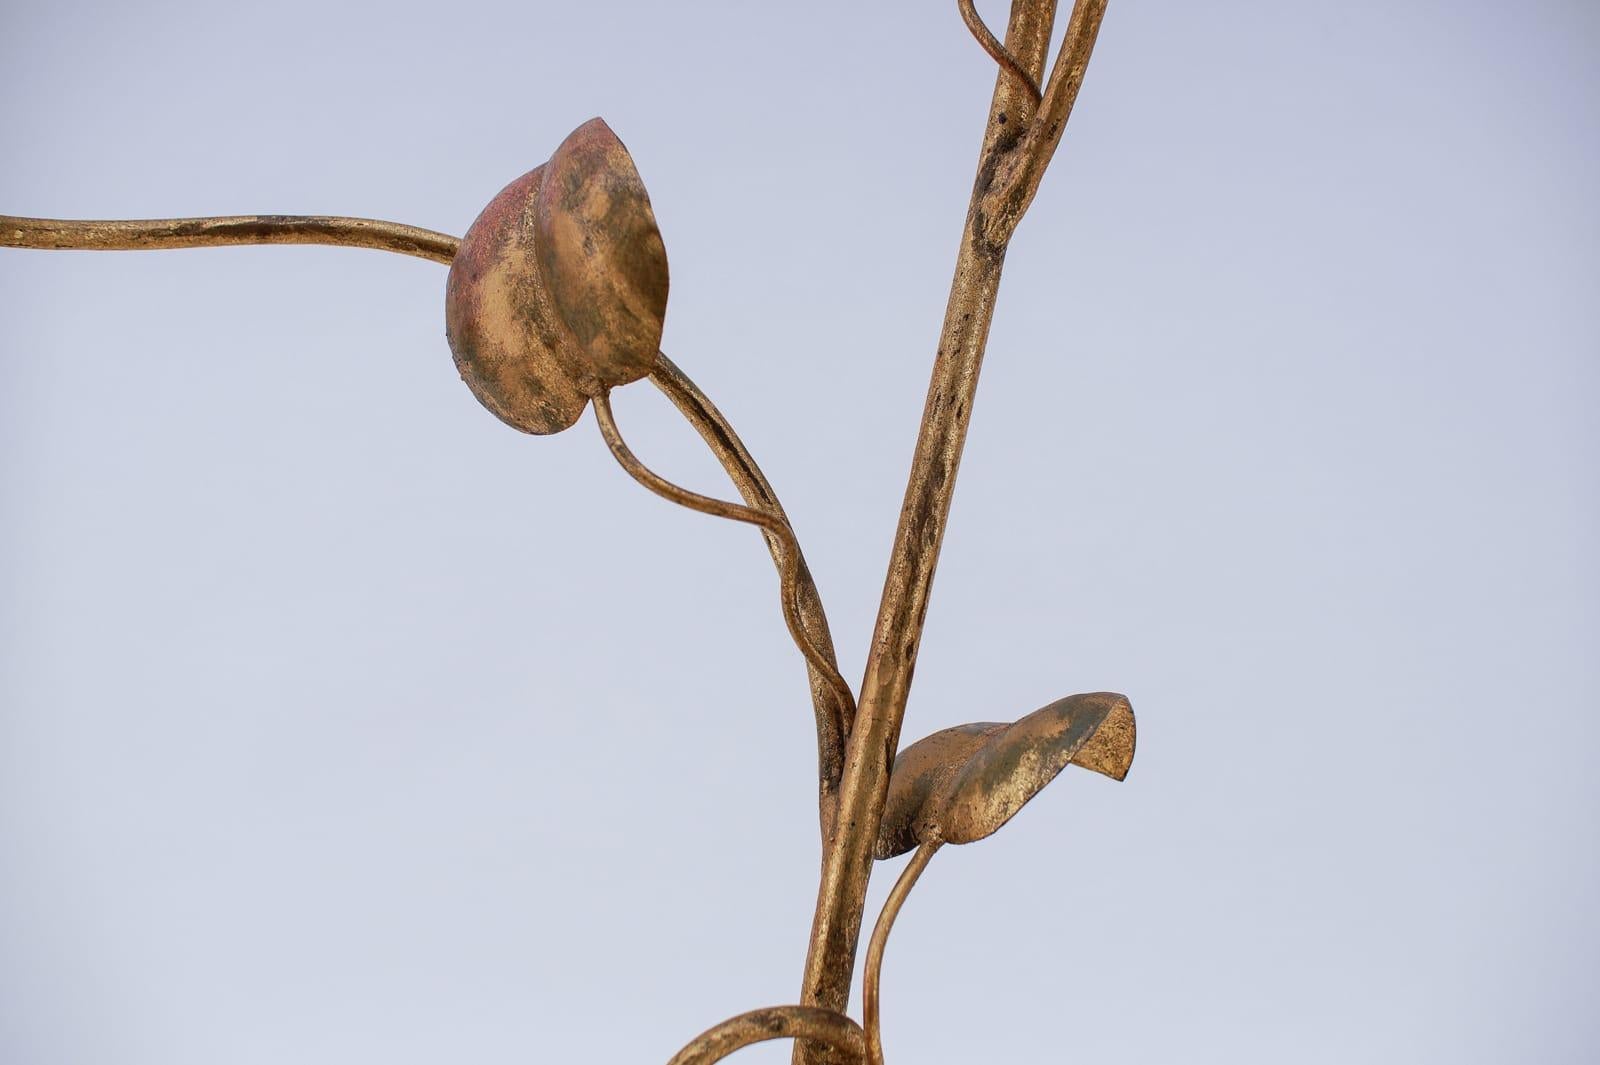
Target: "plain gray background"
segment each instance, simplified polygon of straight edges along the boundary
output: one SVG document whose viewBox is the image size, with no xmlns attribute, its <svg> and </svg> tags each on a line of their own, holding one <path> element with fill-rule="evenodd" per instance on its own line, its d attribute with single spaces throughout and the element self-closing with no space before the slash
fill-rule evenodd
<svg viewBox="0 0 1600 1065">
<path fill-rule="evenodd" d="M 904 912 L 886 962 L 885 1041 L 891 1062 L 1591 1062 L 1600 1057 L 1600 824 L 1596 420 L 1600 263 L 1600 8 L 1573 2 L 1114 2 L 1068 134 L 1009 261 L 903 739 L 966 720 L 1009 719 L 1077 690 L 1127 691 L 1140 715 L 1140 755 L 1126 784 L 1069 772 L 994 840 L 941 853 Z M 456 378 L 443 338 L 441 266 L 358 250 L 261 248 L 143 254 L 0 253 L 0 1057 L 18 1065 L 659 1061 L 722 1016 L 795 998 L 815 890 L 814 746 L 800 660 L 781 627 L 771 567 L 753 531 L 670 507 L 627 481 L 586 420 L 558 438 L 520 437 L 480 409 Z M 462 233 L 486 201 L 591 115 L 605 115 L 633 152 L 660 216 L 674 276 L 665 347 L 731 416 L 786 499 L 829 605 L 847 677 L 860 677 L 994 74 L 950 3 L 7 3 L 0 10 L 0 211 L 70 218 L 290 211 L 363 214 Z M 671 477 L 726 495 L 719 471 L 660 396 L 639 384 L 616 400 L 635 449 Z M 900 863 L 874 878 L 873 913 Z M 787 1061 L 777 1043 L 740 1060 Z"/>
</svg>

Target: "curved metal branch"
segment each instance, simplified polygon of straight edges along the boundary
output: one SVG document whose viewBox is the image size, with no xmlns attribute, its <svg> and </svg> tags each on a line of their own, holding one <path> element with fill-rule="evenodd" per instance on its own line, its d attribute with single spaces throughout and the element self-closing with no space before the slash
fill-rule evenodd
<svg viewBox="0 0 1600 1065">
<path fill-rule="evenodd" d="M 649 469 L 635 456 L 622 437 L 615 421 L 607 391 L 593 398 L 597 422 L 610 451 L 625 471 L 644 487 L 672 502 L 707 514 L 755 525 L 777 538 L 782 549 L 780 572 L 782 611 L 791 636 L 811 666 L 821 674 L 842 700 L 854 698 L 841 674 L 809 639 L 799 614 L 797 589 L 799 548 L 788 522 L 770 512 L 702 495 L 672 483 Z"/>
<path fill-rule="evenodd" d="M 255 215 L 146 220 L 66 220 L 0 215 L 0 247 L 58 250 L 155 250 L 267 244 L 310 244 L 369 248 L 414 256 L 449 265 L 460 247 L 459 237 L 388 221 L 335 216 Z M 805 651 L 817 723 L 819 754 L 819 799 L 824 833 L 831 826 L 843 764 L 845 740 L 853 723 L 855 698 L 839 675 L 831 634 L 815 583 L 791 531 L 779 533 L 763 525 L 763 533 L 782 577 L 793 585 L 794 595 L 785 595 L 786 619 L 795 630 L 788 603 L 794 602 Z M 653 380 L 706 441 L 750 507 L 773 513 L 786 530 L 789 522 L 776 495 L 747 449 L 717 408 L 678 367 L 662 354 Z"/>
<path fill-rule="evenodd" d="M 325 216 L 259 215 L 149 220 L 61 220 L 0 215 L 0 247 L 100 250 L 150 250 L 262 244 L 313 244 L 370 248 L 422 258 L 449 265 L 461 241 L 456 237 L 412 226 L 372 219 Z"/>
<path fill-rule="evenodd" d="M 869 942 L 863 977 L 863 1024 L 866 1036 L 866 1065 L 883 1065 L 880 1021 L 879 994 L 882 959 L 888 935 L 906 898 L 930 860 L 942 844 L 938 842 L 925 842 L 916 851 L 889 894 Z"/>
<path fill-rule="evenodd" d="M 974 0 L 958 0 L 958 6 L 966 26 L 986 52 L 1009 74 L 1019 81 L 1031 95 L 1033 103 L 1037 105 L 1043 96 L 1037 80 L 1027 72 L 1019 62 L 991 32 L 976 9 Z"/>
<path fill-rule="evenodd" d="M 691 423 L 723 466 L 742 498 L 753 508 L 767 510 L 788 525 L 788 519 L 774 490 L 726 418 L 679 367 L 661 353 L 651 380 Z M 819 807 L 824 835 L 831 829 L 844 757 L 844 743 L 853 724 L 855 705 L 849 691 L 841 692 L 825 674 L 807 662 L 818 736 Z M 816 585 L 797 542 L 793 550 L 800 620 L 808 636 L 833 673 L 838 671 L 829 623 Z M 765 528 L 762 532 L 781 575 L 784 565 L 783 540 Z"/>
<path fill-rule="evenodd" d="M 805 1038 L 839 1051 L 850 1061 L 861 1061 L 864 1055 L 863 1030 L 851 1019 L 834 1011 L 802 1006 L 779 1006 L 754 1010 L 728 1019 L 699 1035 L 669 1061 L 667 1065 L 711 1065 L 743 1047 L 762 1041 L 785 1038 Z"/>
</svg>

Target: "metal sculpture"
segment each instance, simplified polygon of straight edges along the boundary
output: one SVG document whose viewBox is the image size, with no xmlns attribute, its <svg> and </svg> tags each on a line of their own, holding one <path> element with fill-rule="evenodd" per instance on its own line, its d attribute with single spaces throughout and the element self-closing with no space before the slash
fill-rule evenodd
<svg viewBox="0 0 1600 1065">
<path fill-rule="evenodd" d="M 782 615 L 808 669 L 818 739 L 818 790 L 823 852 L 819 891 L 799 1003 L 741 1013 L 699 1035 L 671 1060 L 671 1065 L 708 1065 L 755 1041 L 792 1037 L 797 1065 L 883 1061 L 879 1024 L 879 978 L 887 935 L 908 893 L 941 845 L 970 843 L 994 833 L 1070 763 L 1122 780 L 1135 752 L 1134 718 L 1126 697 L 1102 692 L 1065 698 L 1010 724 L 970 724 L 935 733 L 894 756 L 1007 246 L 1063 134 L 1104 14 L 1105 0 L 1076 0 L 1055 62 L 1044 77 L 1057 0 L 1013 0 L 1003 43 L 988 30 L 970 0 L 957 0 L 967 26 L 999 68 L 922 423 L 859 698 L 839 671 L 823 605 L 792 527 L 770 484 L 724 416 L 659 348 L 668 292 L 667 259 L 648 195 L 628 151 L 605 123 L 595 118 L 576 129 L 545 163 L 514 181 L 490 202 L 462 240 L 414 227 L 353 217 L 255 216 L 147 221 L 69 221 L 0 216 L 0 247 L 127 250 L 283 243 L 331 244 L 391 251 L 447 264 L 446 317 L 449 345 L 465 384 L 494 416 L 526 434 L 550 434 L 572 427 L 591 403 L 602 437 L 619 464 L 640 484 L 676 504 L 759 527 L 778 567 Z M 634 455 L 615 422 L 610 390 L 648 377 L 689 420 L 726 470 L 743 503 L 702 496 L 659 477 Z M 914 850 L 870 937 L 860 1026 L 845 1014 L 872 864 Z"/>
</svg>

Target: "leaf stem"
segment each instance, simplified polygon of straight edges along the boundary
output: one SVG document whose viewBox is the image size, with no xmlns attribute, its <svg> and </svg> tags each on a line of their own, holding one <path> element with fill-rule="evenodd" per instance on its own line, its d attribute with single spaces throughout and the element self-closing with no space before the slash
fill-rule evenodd
<svg viewBox="0 0 1600 1065">
<path fill-rule="evenodd" d="M 887 898 L 869 942 L 863 977 L 863 1025 L 866 1041 L 866 1065 L 883 1065 L 880 1018 L 880 980 L 883 955 L 889 933 L 906 898 L 933 856 L 941 846 L 941 842 L 931 841 L 922 844 L 909 861 Z"/>
<path fill-rule="evenodd" d="M 593 399 L 598 426 L 613 456 L 622 468 L 639 483 L 662 498 L 702 513 L 755 525 L 778 539 L 781 548 L 780 589 L 782 612 L 792 638 L 813 669 L 822 674 L 841 700 L 852 698 L 849 686 L 838 671 L 812 642 L 806 631 L 799 612 L 797 563 L 799 548 L 792 530 L 785 519 L 765 509 L 758 509 L 699 494 L 667 480 L 645 466 L 628 447 L 616 423 L 607 392 L 602 392 Z"/>
<path fill-rule="evenodd" d="M 838 670 L 829 624 L 816 584 L 796 539 L 793 550 L 798 615 L 808 637 L 830 668 L 825 674 L 808 661 L 808 672 L 816 720 L 818 749 L 819 811 L 824 836 L 832 825 L 843 767 L 844 743 L 853 724 L 855 709 L 854 695 L 829 680 Z M 788 524 L 788 519 L 774 490 L 731 425 L 704 393 L 664 354 L 659 355 L 652 381 L 691 423 L 723 466 L 742 498 L 753 508 L 767 510 Z M 781 537 L 763 528 L 764 537 L 781 575 L 786 561 Z"/>
</svg>

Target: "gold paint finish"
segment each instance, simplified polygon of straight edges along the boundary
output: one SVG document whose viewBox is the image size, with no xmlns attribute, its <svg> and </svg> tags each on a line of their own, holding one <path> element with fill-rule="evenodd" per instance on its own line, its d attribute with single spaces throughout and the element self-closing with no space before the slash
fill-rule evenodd
<svg viewBox="0 0 1600 1065">
<path fill-rule="evenodd" d="M 876 852 L 881 860 L 917 849 L 889 894 L 869 942 L 863 978 L 863 1015 L 867 1065 L 883 1064 L 879 1002 L 882 961 L 888 935 L 908 895 L 941 845 L 972 843 L 996 832 L 1068 764 L 1076 764 L 1119 780 L 1125 779 L 1134 754 L 1136 723 L 1127 698 L 1110 692 L 1064 698 L 1012 724 L 974 723 L 943 730 L 911 745 L 896 760 Z"/>
<path fill-rule="evenodd" d="M 458 372 L 475 397 L 500 420 L 521 431 L 536 434 L 554 434 L 576 424 L 598 384 L 556 315 L 534 253 L 535 227 L 530 224 L 528 205 L 535 201 L 545 176 L 542 166 L 517 179 L 494 198 L 469 229 L 448 277 L 446 295 L 446 333 Z"/>
<path fill-rule="evenodd" d="M 656 474 L 637 459 L 622 437 L 615 421 L 607 391 L 594 398 L 596 417 L 602 436 L 619 465 L 640 484 L 665 499 L 702 513 L 756 525 L 778 540 L 782 612 L 791 635 L 814 670 L 823 675 L 838 697 L 848 701 L 851 697 L 849 687 L 827 657 L 812 643 L 800 614 L 797 573 L 800 558 L 798 544 L 786 520 L 771 512 L 708 497 L 681 487 Z"/>
<path fill-rule="evenodd" d="M 942 794 L 957 771 L 997 732 L 1008 726 L 996 723 L 975 723 L 957 726 L 937 732 L 914 743 L 901 752 L 895 760 L 874 851 L 875 859 L 886 860 L 902 854 L 929 840 L 940 840 L 937 832 L 927 832 L 923 823 L 929 812 L 940 808 Z"/>
<path fill-rule="evenodd" d="M 884 1059 L 881 1041 L 880 994 L 882 960 L 888 936 L 906 898 L 941 845 L 937 840 L 921 844 L 889 893 L 869 943 L 863 978 L 863 1026 L 865 1030 L 867 1065 L 881 1065 Z"/>
<path fill-rule="evenodd" d="M 846 1006 L 891 761 L 903 718 L 1008 241 L 1033 194 L 1071 112 L 1105 7 L 1104 0 L 1077 0 L 1040 104 L 1005 70 L 997 80 L 927 398 L 858 701 L 856 726 L 849 737 L 834 832 L 827 841 L 802 986 L 801 1003 L 842 1011 Z M 1035 82 L 1043 69 L 1054 13 L 1054 0 L 1013 0 L 1004 48 Z M 825 1051 L 802 1042 L 796 1045 L 794 1065 L 818 1065 L 828 1059 Z"/>
<path fill-rule="evenodd" d="M 869 942 L 863 979 L 863 1013 L 867 1065 L 883 1065 L 879 1001 L 882 960 L 887 938 L 908 894 L 941 845 L 972 843 L 994 833 L 1069 764 L 1076 764 L 1119 780 L 1125 779 L 1135 752 L 1135 718 L 1126 697 L 1112 693 L 1094 693 L 1061 699 L 1011 724 L 973 723 L 942 730 L 911 745 L 896 759 L 875 855 L 882 860 L 917 849 L 889 894 Z"/>
<path fill-rule="evenodd" d="M 799 1004 L 741 1013 L 701 1034 L 668 1065 L 708 1065 L 756 1041 L 793 1037 L 795 1065 L 883 1060 L 879 1024 L 880 975 L 887 936 L 906 898 L 939 846 L 977 841 L 999 829 L 1070 763 L 1122 780 L 1135 753 L 1135 722 L 1126 698 L 1108 692 L 1069 697 L 1010 724 L 968 724 L 927 736 L 894 759 L 1009 239 L 1035 195 L 1075 103 L 1105 10 L 1105 0 L 1076 0 L 1054 65 L 1044 78 L 1056 0 L 1013 0 L 1003 43 L 986 28 L 972 0 L 957 0 L 958 12 L 999 68 L 928 392 L 858 700 L 840 673 L 825 610 L 791 524 L 768 480 L 721 412 L 659 348 L 669 286 L 666 255 L 649 198 L 628 151 L 601 119 L 575 129 L 545 164 L 515 180 L 488 204 L 463 240 L 396 223 L 356 218 L 275 215 L 133 221 L 73 221 L 0 216 L 0 247 L 121 250 L 295 243 L 374 248 L 450 264 L 445 315 L 450 347 L 463 378 L 482 403 L 501 420 L 527 433 L 550 434 L 574 424 L 591 401 L 608 450 L 637 482 L 674 503 L 759 527 L 779 573 L 781 611 L 808 668 L 818 747 L 818 793 L 823 842 L 821 873 Z M 649 376 L 694 427 L 727 472 L 743 504 L 701 495 L 667 481 L 643 465 L 624 442 L 609 401 L 609 389 Z M 891 892 L 868 946 L 863 991 L 864 1030 L 844 1015 L 873 862 L 916 847 L 916 853 Z"/>
<path fill-rule="evenodd" d="M 864 1056 L 864 1041 L 861 1027 L 844 1015 L 830 1011 L 800 1006 L 780 1006 L 755 1010 L 729 1018 L 698 1036 L 669 1060 L 668 1065 L 709 1065 L 748 1045 L 768 1040 L 803 1037 L 838 1052 L 847 1061 L 861 1061 Z"/>
<path fill-rule="evenodd" d="M 652 373 L 661 337 L 668 290 L 668 264 L 648 196 L 627 151 L 603 121 L 595 118 L 568 135 L 548 163 L 515 180 L 489 203 L 464 238 L 447 280 L 446 323 L 450 346 L 463 380 L 489 411 L 516 429 L 535 434 L 556 433 L 576 423 L 589 399 L 603 389 L 635 381 Z"/>
<path fill-rule="evenodd" d="M 793 539 L 791 555 L 781 535 L 762 528 L 769 550 L 782 576 L 786 558 L 792 558 L 799 620 L 808 641 L 826 665 L 826 669 L 807 663 L 818 739 L 819 813 L 824 835 L 832 823 L 843 764 L 844 740 L 853 724 L 855 705 L 853 694 L 832 679 L 839 674 L 830 628 L 819 593 L 797 539 Z M 790 522 L 772 486 L 722 413 L 664 353 L 658 353 L 653 381 L 695 428 L 724 468 L 748 507 L 768 511 L 787 526 Z"/>
<path fill-rule="evenodd" d="M 1042 99 L 1042 92 L 1035 77 L 1029 74 L 999 40 L 992 33 L 976 9 L 974 0 L 958 0 L 959 10 L 969 30 L 986 52 L 992 58 L 1026 90 L 1035 105 Z"/>
<path fill-rule="evenodd" d="M 587 367 L 606 387 L 626 384 L 651 374 L 662 337 L 669 282 L 665 249 L 646 190 L 625 147 L 601 118 L 595 118 L 576 129 L 558 148 L 548 164 L 533 217 L 538 233 L 534 248 L 555 309 L 586 358 Z"/>
<path fill-rule="evenodd" d="M 399 253 L 449 265 L 460 243 L 455 237 L 408 225 L 362 218 L 286 215 L 258 215 L 150 220 L 61 220 L 0 215 L 0 247 L 64 250 L 151 250 L 273 244 L 327 245 L 365 248 Z"/>
<path fill-rule="evenodd" d="M 1076 0 L 1058 57 L 1052 68 L 1038 108 L 1021 140 L 997 160 L 999 164 L 992 186 L 983 193 L 984 235 L 989 241 L 1004 244 L 1009 238 L 1036 194 L 1042 177 L 1058 146 L 1079 93 L 1106 8 L 1106 0 Z"/>
<path fill-rule="evenodd" d="M 1076 764 L 1122 781 L 1134 755 L 1134 716 L 1126 697 L 1112 693 L 1094 693 L 1061 699 L 1013 723 L 973 723 L 942 730 L 907 747 L 895 762 L 875 852 L 877 859 L 892 858 L 926 842 L 966 844 L 993 834 L 1069 764 Z"/>
<path fill-rule="evenodd" d="M 1136 747 L 1136 721 L 1131 707 L 1124 698 L 1120 704 L 1115 706 L 1086 742 L 1072 754 L 1070 763 L 1119 781 L 1124 781 L 1131 767 Z"/>
</svg>

